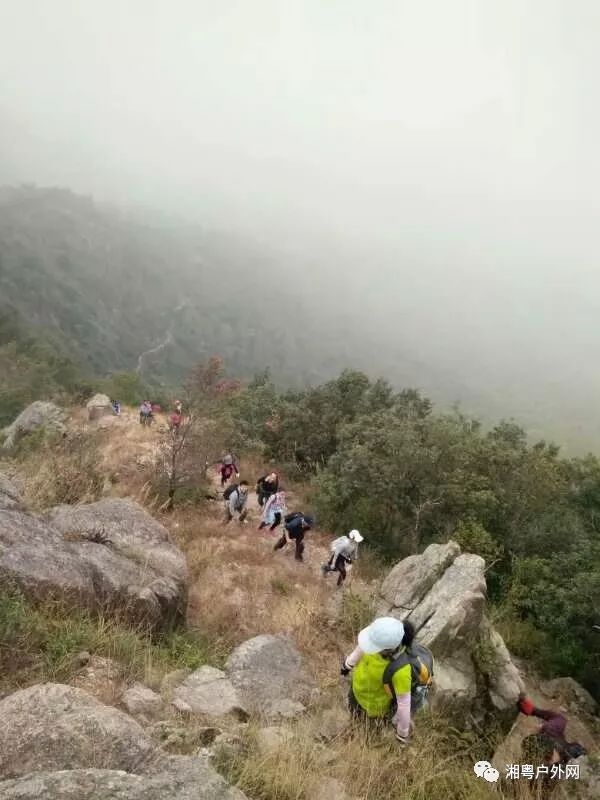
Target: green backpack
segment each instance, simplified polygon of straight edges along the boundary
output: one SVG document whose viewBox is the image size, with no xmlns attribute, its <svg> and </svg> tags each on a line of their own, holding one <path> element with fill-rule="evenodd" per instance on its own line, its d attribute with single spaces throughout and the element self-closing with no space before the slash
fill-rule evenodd
<svg viewBox="0 0 600 800">
<path fill-rule="evenodd" d="M 421 687 L 427 690 L 431 685 L 433 680 L 434 668 L 434 660 L 433 655 L 429 649 L 423 645 L 413 641 L 411 646 L 403 651 L 395 658 L 390 663 L 386 668 L 383 677 L 383 681 L 390 689 L 393 697 L 395 693 L 392 682 L 394 676 L 397 671 L 408 664 L 411 664 L 411 692 L 415 692 L 416 689 Z"/>
</svg>

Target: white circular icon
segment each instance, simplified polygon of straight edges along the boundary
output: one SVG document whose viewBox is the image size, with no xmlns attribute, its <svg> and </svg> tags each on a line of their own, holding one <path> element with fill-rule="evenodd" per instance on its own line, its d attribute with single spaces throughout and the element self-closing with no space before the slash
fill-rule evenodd
<svg viewBox="0 0 600 800">
<path fill-rule="evenodd" d="M 499 780 L 499 772 L 487 761 L 479 761 L 474 766 L 474 771 L 477 777 L 485 779 L 487 782 L 494 783 Z"/>
</svg>

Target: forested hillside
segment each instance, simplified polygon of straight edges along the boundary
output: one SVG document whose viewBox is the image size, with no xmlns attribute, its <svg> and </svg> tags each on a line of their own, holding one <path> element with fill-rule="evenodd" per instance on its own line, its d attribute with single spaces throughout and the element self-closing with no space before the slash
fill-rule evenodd
<svg viewBox="0 0 600 800">
<path fill-rule="evenodd" d="M 92 200 L 64 190 L 25 187 L 0 190 L 0 311 L 16 314 L 21 326 L 51 334 L 58 345 L 92 375 L 101 376 L 117 371 L 136 369 L 140 355 L 151 350 L 140 365 L 147 375 L 174 383 L 198 360 L 218 351 L 235 373 L 247 377 L 268 365 L 280 381 L 297 386 L 334 375 L 340 364 L 352 360 L 353 344 L 340 332 L 347 326 L 312 307 L 306 295 L 312 288 L 310 275 L 297 275 L 297 284 L 304 284 L 304 295 L 296 291 L 294 280 L 284 276 L 276 260 L 252 243 L 174 223 L 144 223 L 95 204 Z"/>
</svg>

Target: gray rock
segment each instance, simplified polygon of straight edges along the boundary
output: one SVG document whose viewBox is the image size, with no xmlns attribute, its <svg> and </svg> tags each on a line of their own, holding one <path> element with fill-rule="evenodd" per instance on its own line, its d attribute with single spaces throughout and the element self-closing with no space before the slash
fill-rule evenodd
<svg viewBox="0 0 600 800">
<path fill-rule="evenodd" d="M 35 401 L 22 411 L 12 424 L 4 430 L 5 438 L 3 445 L 3 449 L 9 449 L 13 447 L 24 437 L 41 428 L 51 432 L 61 433 L 65 431 L 66 412 L 51 402 Z"/>
<path fill-rule="evenodd" d="M 423 554 L 409 557 L 397 564 L 383 582 L 380 611 L 412 622 L 417 632 L 417 640 L 431 649 L 435 657 L 434 674 L 434 690 L 431 694 L 431 705 L 449 715 L 457 725 L 465 724 L 468 718 L 483 719 L 491 710 L 497 716 L 501 712 L 506 723 L 508 712 L 513 713 L 518 696 L 523 689 L 521 677 L 501 637 L 493 628 L 485 616 L 486 598 L 485 561 L 477 555 L 461 554 L 459 546 L 451 541 L 444 545 L 430 545 Z"/>
<path fill-rule="evenodd" d="M 25 525 L 20 537 L 18 524 L 15 528 L 15 554 L 35 548 L 40 554 L 42 574 L 46 584 L 54 585 L 60 594 L 69 594 L 59 571 L 42 569 L 50 548 L 61 563 L 65 553 L 68 562 L 73 557 L 78 579 L 74 581 L 77 592 L 87 597 L 87 605 L 96 608 L 118 608 L 120 613 L 126 612 L 135 621 L 141 621 L 154 626 L 167 625 L 184 616 L 187 599 L 187 568 L 184 555 L 169 540 L 168 532 L 139 505 L 131 500 L 107 499 L 95 503 L 77 506 L 60 506 L 48 512 L 47 519 L 51 532 L 45 531 L 47 546 L 40 545 L 45 532 L 38 530 L 38 536 L 32 537 Z M 27 560 L 23 558 L 25 575 L 27 571 Z M 0 571 L 3 558 L 0 554 Z"/>
<path fill-rule="evenodd" d="M 203 666 L 190 674 L 174 691 L 172 704 L 179 711 L 195 714 L 203 714 L 211 716 L 220 716 L 230 713 L 236 713 L 241 716 L 246 717 L 247 713 L 239 696 L 231 682 L 225 673 L 211 666 Z"/>
<path fill-rule="evenodd" d="M 450 656 L 458 650 L 474 645 L 483 617 L 486 600 L 485 561 L 477 555 L 464 554 L 457 557 L 414 610 L 408 617 L 418 630 L 418 641 L 431 648 L 438 657 Z"/>
<path fill-rule="evenodd" d="M 407 615 L 409 611 L 414 610 L 461 552 L 457 543 L 451 541 L 445 544 L 433 544 L 427 547 L 423 554 L 407 557 L 394 566 L 383 582 L 381 589 L 381 595 L 390 607 L 398 608 Z"/>
<path fill-rule="evenodd" d="M 470 713 L 477 698 L 477 681 L 475 669 L 472 661 L 468 654 L 461 654 L 450 660 L 437 659 L 435 663 L 435 677 L 433 689 L 429 696 L 429 704 L 433 711 L 439 712 L 458 726 L 465 727 Z"/>
<path fill-rule="evenodd" d="M 151 775 L 129 774 L 123 771 L 95 769 L 77 769 L 65 771 L 41 772 L 15 780 L 0 783 L 0 800 L 89 800 L 245 800 L 245 795 L 225 782 L 207 762 L 196 758 L 182 757 L 186 762 L 176 762 L 170 770 Z"/>
<path fill-rule="evenodd" d="M 316 686 L 303 664 L 302 658 L 290 640 L 282 636 L 260 635 L 243 643 L 232 652 L 226 664 L 226 670 L 232 683 L 245 706 L 251 713 L 268 718 L 274 718 L 285 716 L 291 711 L 300 713 L 300 705 L 310 702 L 312 694 Z"/>
<path fill-rule="evenodd" d="M 86 406 L 88 413 L 88 417 L 90 421 L 95 420 L 108 415 L 112 415 L 113 411 L 110 399 L 107 395 L 98 393 L 91 398 L 87 403 Z"/>
<path fill-rule="evenodd" d="M 492 627 L 488 620 L 484 618 L 481 627 L 480 639 L 475 651 L 475 658 L 480 672 L 486 677 L 489 696 L 493 707 L 499 711 L 508 711 L 513 713 L 520 695 L 525 689 L 523 681 L 500 634 Z"/>
<path fill-rule="evenodd" d="M 597 713 L 598 705 L 593 696 L 583 687 L 572 678 L 568 677 L 562 677 L 543 682 L 540 686 L 541 690 L 551 697 L 566 705 L 570 706 L 576 710 L 581 710 L 588 714 L 593 715 Z"/>
<path fill-rule="evenodd" d="M 188 754 L 213 743 L 222 732 L 220 728 L 214 726 L 198 725 L 190 724 L 188 720 L 184 725 L 178 719 L 160 720 L 148 727 L 148 732 L 164 751 L 171 753 Z"/>
<path fill-rule="evenodd" d="M 165 626 L 184 616 L 187 597 L 187 569 L 184 555 L 168 541 L 167 531 L 140 506 L 130 500 L 104 500 L 93 504 L 74 507 L 62 506 L 52 510 L 45 521 L 21 510 L 0 510 L 0 579 L 15 581 L 30 597 L 42 601 L 57 599 L 69 604 L 107 613 L 117 610 L 120 616 L 126 613 L 133 622 L 142 622 L 154 627 Z"/>
<path fill-rule="evenodd" d="M 41 684 L 13 693 L 0 702 L 0 778 L 12 778 L 35 772 L 94 767 L 132 772 L 142 769 L 154 756 L 155 745 L 134 720 L 115 708 L 103 705 L 88 694 L 74 687 L 51 683 Z"/>
<path fill-rule="evenodd" d="M 13 482 L 7 477 L 0 473 L 0 509 L 7 510 L 14 510 L 23 508 L 22 502 L 19 491 Z"/>
<path fill-rule="evenodd" d="M 163 698 L 148 687 L 140 683 L 136 683 L 125 691 L 122 696 L 122 702 L 128 713 L 135 717 L 141 717 L 150 720 L 158 717 L 163 709 Z"/>
</svg>

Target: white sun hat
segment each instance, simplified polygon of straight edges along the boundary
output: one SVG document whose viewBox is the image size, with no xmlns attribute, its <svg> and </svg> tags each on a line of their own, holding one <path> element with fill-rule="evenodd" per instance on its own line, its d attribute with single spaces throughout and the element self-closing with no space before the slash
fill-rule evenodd
<svg viewBox="0 0 600 800">
<path fill-rule="evenodd" d="M 364 541 L 364 537 L 362 536 L 358 530 L 355 529 L 349 532 L 348 536 L 349 538 L 357 543 Z"/>
<path fill-rule="evenodd" d="M 377 619 L 366 628 L 360 631 L 358 635 L 358 642 L 359 646 L 364 653 L 369 654 L 397 648 L 401 643 L 404 636 L 404 626 L 400 620 L 390 617 L 382 617 Z"/>
</svg>

